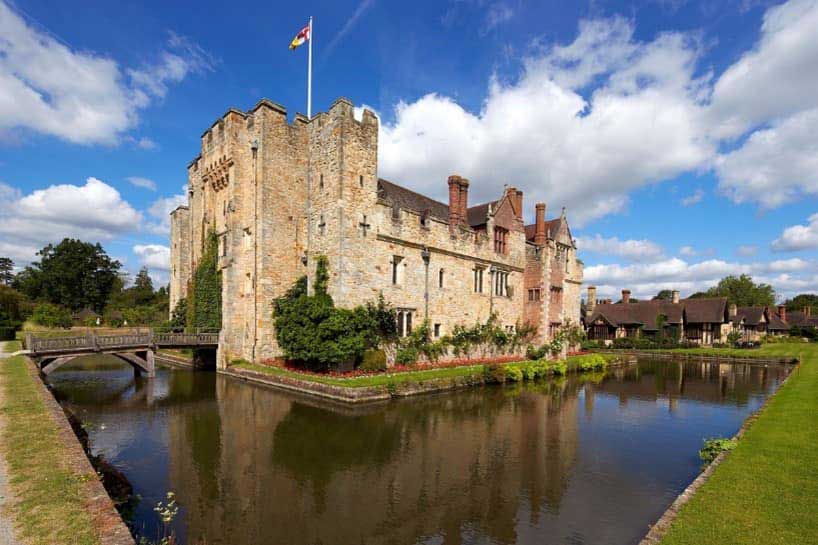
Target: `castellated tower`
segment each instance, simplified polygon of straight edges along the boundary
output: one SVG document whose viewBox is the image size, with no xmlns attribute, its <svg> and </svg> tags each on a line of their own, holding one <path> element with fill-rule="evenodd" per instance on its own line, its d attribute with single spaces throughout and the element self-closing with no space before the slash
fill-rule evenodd
<svg viewBox="0 0 818 545">
<path fill-rule="evenodd" d="M 351 102 L 342 98 L 310 120 L 297 113 L 289 124 L 284 107 L 264 99 L 247 112 L 230 109 L 201 136 L 201 153 L 188 165 L 189 203 L 171 214 L 171 308 L 187 293 L 189 281 L 202 252 L 207 233 L 214 231 L 218 239 L 219 264 L 223 277 L 223 320 L 217 364 L 222 368 L 235 359 L 259 361 L 281 357 L 272 322 L 272 302 L 306 274 L 312 287 L 317 255 L 329 258 L 329 291 L 337 306 L 350 307 L 374 300 L 381 294 L 396 308 L 398 327 L 403 335 L 427 319 L 434 338 L 450 333 L 456 324 L 470 325 L 496 314 L 501 324 L 510 330 L 526 320 L 538 326 L 540 339 L 547 340 L 550 331 L 569 320 L 579 322 L 579 287 L 583 272 L 564 216 L 546 222 L 544 205 L 538 206 L 536 225 L 523 225 L 523 192 L 507 185 L 493 202 L 468 206 L 469 181 L 455 174 L 439 182 L 448 186 L 449 203 L 442 203 L 377 177 L 378 119 L 368 109 L 356 120 Z"/>
</svg>

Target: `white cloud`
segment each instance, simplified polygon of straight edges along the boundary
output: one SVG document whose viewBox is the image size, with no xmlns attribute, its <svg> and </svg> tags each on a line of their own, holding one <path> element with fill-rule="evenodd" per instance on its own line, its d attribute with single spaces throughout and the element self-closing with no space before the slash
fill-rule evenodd
<svg viewBox="0 0 818 545">
<path fill-rule="evenodd" d="M 447 175 L 458 172 L 472 180 L 472 203 L 496 198 L 498 184 L 511 183 L 525 190 L 527 202 L 543 200 L 567 207 L 574 225 L 625 209 L 632 190 L 688 172 L 716 168 L 721 190 L 737 202 L 756 202 L 768 209 L 804 195 L 818 195 L 818 122 L 811 110 L 818 110 L 818 42 L 814 29 L 818 27 L 818 1 L 795 0 L 767 9 L 757 43 L 719 76 L 699 65 L 707 37 L 695 32 L 665 32 L 646 42 L 634 37 L 634 23 L 621 17 L 580 21 L 577 37 L 570 44 L 536 44 L 536 54 L 524 60 L 521 76 L 512 82 L 492 78 L 479 111 L 468 111 L 451 98 L 434 93 L 394 106 L 394 120 L 381 126 L 379 165 L 381 174 L 445 201 Z M 703 201 L 706 191 L 700 188 L 681 202 L 687 206 Z M 740 148 L 719 157 L 719 148 L 741 142 Z"/>
<path fill-rule="evenodd" d="M 598 234 L 593 237 L 576 237 L 576 242 L 580 252 L 596 253 L 601 254 L 622 257 L 632 261 L 640 261 L 654 259 L 662 255 L 662 248 L 657 244 L 648 240 L 620 240 L 616 237 L 604 238 Z"/>
<path fill-rule="evenodd" d="M 20 191 L 0 183 L 0 210 L 4 219 L 0 224 L 0 249 L 21 261 L 29 261 L 34 258 L 34 253 L 47 244 L 59 242 L 63 237 L 71 237 L 93 242 L 110 240 L 124 233 L 137 230 L 142 220 L 142 215 L 123 199 L 118 191 L 103 181 L 90 177 L 83 186 L 66 184 L 50 186 L 23 196 Z"/>
<path fill-rule="evenodd" d="M 748 257 L 755 256 L 758 252 L 758 246 L 754 245 L 741 245 L 737 248 L 736 252 L 739 256 Z"/>
<path fill-rule="evenodd" d="M 688 245 L 689 246 L 682 246 L 679 250 L 679 254 L 682 256 L 688 257 L 692 257 L 698 255 L 698 253 L 693 247 Z"/>
<path fill-rule="evenodd" d="M 497 197 L 498 183 L 511 183 L 524 190 L 530 202 L 543 200 L 567 205 L 574 225 L 624 208 L 629 190 L 699 167 L 715 152 L 701 125 L 700 84 L 693 76 L 699 43 L 682 34 L 662 34 L 649 43 L 635 41 L 631 24 L 621 19 L 582 23 L 578 38 L 568 46 L 556 47 L 542 56 L 526 60 L 524 73 L 517 83 L 506 85 L 493 78 L 480 113 L 471 113 L 449 98 L 431 93 L 412 103 L 399 102 L 393 123 L 381 125 L 379 166 L 383 176 L 408 183 L 415 189 L 446 200 L 446 176 L 457 171 L 472 180 L 473 203 Z M 601 83 L 587 101 L 575 90 L 593 80 Z"/>
<path fill-rule="evenodd" d="M 719 188 L 735 202 L 757 202 L 763 208 L 773 208 L 802 197 L 818 195 L 818 108 L 794 115 L 765 129 L 754 132 L 740 148 L 718 158 L 716 169 L 719 176 Z"/>
<path fill-rule="evenodd" d="M 761 29 L 761 37 L 755 48 L 744 55 L 721 75 L 713 88 L 711 112 L 715 131 L 721 136 L 732 137 L 741 135 L 746 129 L 779 117 L 793 114 L 806 109 L 818 107 L 818 95 L 814 91 L 818 86 L 818 41 L 815 34 L 818 23 L 818 4 L 813 0 L 792 0 L 781 5 L 770 8 L 765 13 Z"/>
<path fill-rule="evenodd" d="M 786 228 L 778 238 L 773 241 L 772 248 L 775 251 L 795 251 L 813 249 L 818 248 L 818 213 L 809 216 L 807 225 L 795 225 Z"/>
<path fill-rule="evenodd" d="M 154 181 L 147 178 L 134 176 L 135 177 L 128 177 L 127 180 L 131 185 L 138 187 L 147 189 L 151 191 L 157 191 L 157 185 Z"/>
<path fill-rule="evenodd" d="M 705 192 L 701 189 L 697 189 L 692 195 L 686 197 L 681 200 L 681 204 L 686 207 L 696 204 L 702 201 Z"/>
<path fill-rule="evenodd" d="M 93 143 L 116 144 L 122 134 L 136 125 L 140 108 L 147 107 L 152 98 L 164 96 L 169 83 L 178 82 L 190 72 L 205 69 L 207 60 L 203 52 L 184 38 L 172 34 L 158 65 L 128 71 L 131 80 L 127 81 L 115 60 L 94 53 L 74 50 L 29 24 L 4 2 L 0 2 L 0 132 L 7 133 L 14 129 L 25 129 L 54 136 L 75 143 L 89 144 Z"/>
<path fill-rule="evenodd" d="M 770 262 L 740 263 L 714 259 L 693 263 L 677 258 L 669 258 L 650 263 L 641 263 L 628 265 L 612 264 L 586 266 L 584 273 L 586 283 L 596 285 L 600 296 L 616 297 L 622 288 L 630 288 L 636 298 L 649 298 L 663 289 L 678 289 L 685 296 L 697 291 L 701 291 L 717 284 L 723 276 L 746 274 L 751 275 L 756 282 L 771 283 L 781 296 L 790 296 L 799 290 L 813 287 L 818 289 L 818 275 L 811 274 L 817 263 L 800 259 L 775 260 Z"/>
<path fill-rule="evenodd" d="M 147 267 L 152 270 L 167 271 L 170 269 L 170 248 L 163 245 L 151 244 L 145 245 L 137 245 L 133 246 L 133 252 L 139 258 L 140 264 Z"/>
<path fill-rule="evenodd" d="M 148 210 L 148 214 L 157 221 L 148 223 L 146 227 L 149 232 L 159 235 L 169 235 L 170 231 L 170 213 L 181 205 L 187 204 L 187 198 L 183 191 L 183 194 L 179 194 L 168 197 L 160 198 L 153 202 Z"/>
</svg>

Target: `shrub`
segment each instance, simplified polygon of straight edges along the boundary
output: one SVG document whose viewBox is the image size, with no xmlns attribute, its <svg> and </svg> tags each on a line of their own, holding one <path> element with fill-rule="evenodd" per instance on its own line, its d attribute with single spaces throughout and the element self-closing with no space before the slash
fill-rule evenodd
<svg viewBox="0 0 818 545">
<path fill-rule="evenodd" d="M 524 376 L 523 370 L 518 366 L 514 365 L 508 365 L 505 367 L 506 375 L 506 380 L 513 382 L 520 382 L 523 380 Z"/>
<path fill-rule="evenodd" d="M 372 372 L 385 371 L 387 368 L 386 355 L 384 351 L 380 349 L 371 349 L 364 352 L 362 362 L 358 369 L 363 371 Z"/>
<path fill-rule="evenodd" d="M 44 327 L 69 329 L 72 324 L 72 320 L 70 312 L 66 309 L 62 307 L 48 303 L 41 303 L 36 306 L 30 319 L 35 323 Z"/>
<path fill-rule="evenodd" d="M 550 372 L 556 375 L 561 376 L 566 374 L 568 369 L 567 363 L 564 361 L 554 361 L 550 363 L 549 368 Z"/>
<path fill-rule="evenodd" d="M 582 350 L 590 350 L 595 349 L 604 348 L 604 341 L 592 340 L 586 340 L 581 341 L 580 346 Z"/>
<path fill-rule="evenodd" d="M 543 346 L 538 348 L 533 346 L 534 345 L 529 344 L 526 351 L 526 357 L 530 360 L 537 360 L 542 359 L 545 355 L 546 350 Z"/>
<path fill-rule="evenodd" d="M 583 372 L 606 369 L 607 365 L 607 360 L 602 354 L 588 354 L 586 355 L 572 356 L 568 358 L 567 363 L 569 369 L 576 370 Z"/>
<path fill-rule="evenodd" d="M 737 441 L 734 439 L 720 438 L 711 438 L 709 439 L 705 439 L 703 448 L 699 452 L 699 457 L 707 464 L 712 463 L 721 452 L 732 450 L 737 446 Z"/>
<path fill-rule="evenodd" d="M 396 357 L 395 360 L 397 364 L 404 365 L 413 365 L 417 362 L 419 354 L 417 349 L 413 347 L 407 347 L 403 348 L 399 348 L 396 353 Z"/>
<path fill-rule="evenodd" d="M 486 383 L 505 383 L 507 374 L 505 366 L 500 364 L 492 363 L 483 366 L 484 379 Z"/>
</svg>

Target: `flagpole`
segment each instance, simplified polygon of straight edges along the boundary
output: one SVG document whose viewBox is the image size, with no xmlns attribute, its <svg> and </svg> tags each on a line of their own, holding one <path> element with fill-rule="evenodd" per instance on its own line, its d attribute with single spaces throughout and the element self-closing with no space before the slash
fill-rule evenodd
<svg viewBox="0 0 818 545">
<path fill-rule="evenodd" d="M 312 53 L 313 31 L 313 17 L 310 15 L 309 23 L 308 46 L 308 78 L 307 101 L 307 118 L 311 120 L 311 107 L 312 85 Z"/>
</svg>

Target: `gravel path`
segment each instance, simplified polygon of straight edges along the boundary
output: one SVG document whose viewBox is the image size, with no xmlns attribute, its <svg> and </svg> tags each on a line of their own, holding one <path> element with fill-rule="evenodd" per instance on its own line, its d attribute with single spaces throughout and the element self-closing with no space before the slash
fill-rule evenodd
<svg viewBox="0 0 818 545">
<path fill-rule="evenodd" d="M 6 465 L 4 460 L 0 456 L 0 545 L 23 545 L 15 536 L 13 521 L 9 515 L 9 505 L 10 499 L 8 495 L 8 478 Z M 10 353 L 3 352 L 5 343 L 0 343 L 0 365 L 2 365 L 4 359 L 8 357 Z M 2 398 L 3 392 L 0 388 L 0 406 L 2 406 L 3 399 Z M 0 449 L 2 449 L 2 443 L 0 443 Z"/>
</svg>

